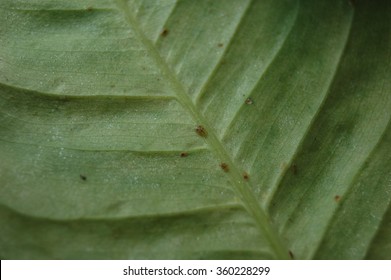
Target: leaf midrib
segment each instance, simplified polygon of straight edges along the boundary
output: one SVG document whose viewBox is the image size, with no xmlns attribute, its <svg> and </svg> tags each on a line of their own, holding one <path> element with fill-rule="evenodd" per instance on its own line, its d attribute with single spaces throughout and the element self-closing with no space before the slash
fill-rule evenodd
<svg viewBox="0 0 391 280">
<path fill-rule="evenodd" d="M 281 259 L 289 259 L 288 251 L 283 244 L 278 234 L 274 229 L 266 212 L 262 209 L 251 190 L 250 184 L 243 179 L 240 171 L 222 144 L 218 139 L 214 131 L 204 116 L 197 110 L 182 84 L 175 75 L 161 56 L 151 41 L 145 36 L 136 20 L 131 13 L 125 0 L 115 0 L 116 5 L 124 14 L 125 19 L 132 29 L 136 36 L 144 46 L 149 54 L 155 62 L 157 66 L 161 71 L 162 76 L 168 81 L 176 95 L 178 102 L 189 111 L 192 117 L 196 123 L 203 126 L 209 134 L 205 140 L 220 161 L 226 163 L 230 167 L 229 174 L 234 187 L 235 192 L 242 202 L 244 207 L 252 218 L 254 219 L 255 223 L 264 236 L 268 241 L 276 256 Z"/>
</svg>

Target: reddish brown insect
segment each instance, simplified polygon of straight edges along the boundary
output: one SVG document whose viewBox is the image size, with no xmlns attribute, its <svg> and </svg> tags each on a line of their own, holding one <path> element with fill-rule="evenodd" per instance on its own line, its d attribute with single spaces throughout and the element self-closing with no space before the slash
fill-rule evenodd
<svg viewBox="0 0 391 280">
<path fill-rule="evenodd" d="M 198 125 L 195 130 L 198 135 L 205 138 L 207 137 L 207 132 L 205 128 L 203 126 L 199 125 Z"/>
<path fill-rule="evenodd" d="M 249 174 L 247 172 L 243 172 L 243 179 L 247 181 L 249 178 Z"/>
<path fill-rule="evenodd" d="M 229 167 L 228 164 L 224 163 L 221 163 L 220 166 L 224 172 L 228 172 L 229 171 Z"/>
<path fill-rule="evenodd" d="M 188 155 L 188 153 L 187 152 L 183 152 L 179 155 L 182 157 L 187 157 Z"/>
<path fill-rule="evenodd" d="M 338 195 L 337 194 L 334 198 L 335 201 L 338 202 L 340 201 L 341 197 Z"/>
<path fill-rule="evenodd" d="M 162 38 L 163 37 L 166 37 L 168 35 L 169 31 L 168 29 L 164 28 L 161 33 Z"/>
<path fill-rule="evenodd" d="M 245 104 L 249 105 L 253 104 L 253 100 L 251 98 L 247 98 L 245 101 Z"/>
</svg>

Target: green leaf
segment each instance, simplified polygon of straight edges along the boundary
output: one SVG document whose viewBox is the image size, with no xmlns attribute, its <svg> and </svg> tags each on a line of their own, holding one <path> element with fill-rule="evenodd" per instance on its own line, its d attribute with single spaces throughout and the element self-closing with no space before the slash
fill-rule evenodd
<svg viewBox="0 0 391 280">
<path fill-rule="evenodd" d="M 391 1 L 349 0 L 314 1 L 310 0 L 219 1 L 87 0 L 0 0 L 0 256 L 6 259 L 287 259 L 391 259 L 391 39 Z"/>
</svg>

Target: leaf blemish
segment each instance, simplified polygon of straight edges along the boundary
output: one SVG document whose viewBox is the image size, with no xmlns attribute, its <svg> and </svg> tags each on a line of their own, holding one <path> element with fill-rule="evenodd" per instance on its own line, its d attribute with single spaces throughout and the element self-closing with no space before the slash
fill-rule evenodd
<svg viewBox="0 0 391 280">
<path fill-rule="evenodd" d="M 183 152 L 179 155 L 182 157 L 187 157 L 188 155 L 188 153 L 187 152 Z"/>
<path fill-rule="evenodd" d="M 167 28 L 164 28 L 161 33 L 162 38 L 163 37 L 166 37 L 168 35 L 169 31 Z"/>
<path fill-rule="evenodd" d="M 334 198 L 335 201 L 338 202 L 340 201 L 341 197 L 338 195 L 337 194 Z"/>
<path fill-rule="evenodd" d="M 80 174 L 80 178 L 84 181 L 88 180 L 86 179 L 88 178 L 84 175 Z"/>
<path fill-rule="evenodd" d="M 228 164 L 224 163 L 221 163 L 220 166 L 224 172 L 228 172 L 229 171 L 229 167 Z"/>
<path fill-rule="evenodd" d="M 195 130 L 198 135 L 205 138 L 207 137 L 207 132 L 205 128 L 203 126 L 199 125 L 198 125 Z"/>
<path fill-rule="evenodd" d="M 222 47 L 224 46 L 223 43 L 218 43 L 217 46 L 221 48 Z"/>
</svg>

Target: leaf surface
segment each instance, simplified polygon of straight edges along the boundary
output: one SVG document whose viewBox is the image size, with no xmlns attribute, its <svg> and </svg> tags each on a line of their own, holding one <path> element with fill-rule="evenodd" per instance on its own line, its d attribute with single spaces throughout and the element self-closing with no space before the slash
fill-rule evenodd
<svg viewBox="0 0 391 280">
<path fill-rule="evenodd" d="M 0 8 L 0 257 L 8 259 L 287 259 L 291 255 L 299 259 L 391 259 L 391 182 L 391 26 L 389 1 L 347 0 L 317 1 L 302 0 L 194 1 L 22 0 L 1 0 Z"/>
</svg>

